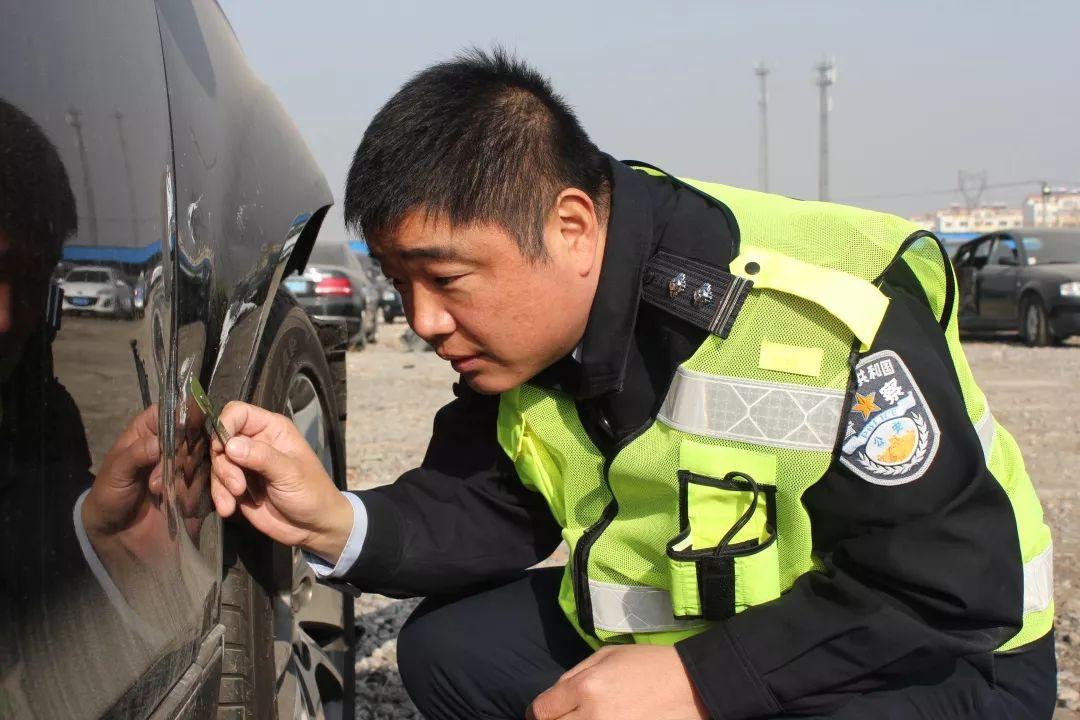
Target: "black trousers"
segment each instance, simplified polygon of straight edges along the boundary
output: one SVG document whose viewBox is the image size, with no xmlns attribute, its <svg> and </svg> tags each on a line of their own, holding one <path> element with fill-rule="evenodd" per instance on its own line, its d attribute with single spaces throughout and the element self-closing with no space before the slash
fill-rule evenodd
<svg viewBox="0 0 1080 720">
<path fill-rule="evenodd" d="M 464 597 L 449 599 L 427 598 L 404 625 L 398 640 L 398 662 L 404 685 L 421 713 L 430 720 L 522 720 L 531 700 L 555 683 L 558 677 L 592 652 L 568 623 L 556 601 L 563 569 L 548 568 L 526 572 L 520 579 Z M 858 696 L 827 717 L 831 720 L 909 720 L 913 719 L 1050 720 L 1056 701 L 1056 664 L 1052 633 L 1026 652 L 996 658 L 994 683 L 965 661 L 958 662 L 954 673 L 938 685 L 922 685 Z"/>
</svg>

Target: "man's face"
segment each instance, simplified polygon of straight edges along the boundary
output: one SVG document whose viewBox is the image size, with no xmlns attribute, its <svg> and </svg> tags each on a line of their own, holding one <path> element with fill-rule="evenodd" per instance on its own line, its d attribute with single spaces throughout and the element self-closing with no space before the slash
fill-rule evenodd
<svg viewBox="0 0 1080 720">
<path fill-rule="evenodd" d="M 48 284 L 53 264 L 44 260 L 39 253 L 33 252 L 27 243 L 16 242 L 0 229 L 0 361 L 9 360 L 20 352 L 24 341 L 44 317 L 48 293 Z"/>
<path fill-rule="evenodd" d="M 384 271 L 401 293 L 406 316 L 411 327 L 479 393 L 496 394 L 516 387 L 573 350 L 582 337 L 595 291 L 603 245 L 593 215 L 591 227 L 584 211 L 593 212 L 591 203 L 574 201 L 564 213 L 557 207 L 545 224 L 544 238 L 549 257 L 533 261 L 523 256 L 511 234 L 496 224 L 453 227 L 444 219 L 414 212 L 406 216 L 394 235 L 374 248 Z"/>
</svg>

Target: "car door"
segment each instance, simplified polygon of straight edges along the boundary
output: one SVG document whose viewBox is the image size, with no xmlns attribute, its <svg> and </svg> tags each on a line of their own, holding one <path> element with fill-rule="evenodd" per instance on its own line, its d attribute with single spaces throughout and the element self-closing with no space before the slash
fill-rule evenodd
<svg viewBox="0 0 1080 720">
<path fill-rule="evenodd" d="M 0 208 L 0 280 L 14 296 L 17 322 L 0 328 L 0 546 L 4 553 L 0 606 L 0 716 L 53 718 L 142 717 L 149 714 L 192 664 L 202 628 L 210 617 L 207 590 L 216 579 L 193 573 L 175 484 L 175 358 L 172 148 L 160 34 L 155 6 L 145 0 L 39 0 L 5 4 L 0 30 Z M 59 316 L 61 272 L 76 265 L 106 266 L 119 278 L 150 278 L 144 319 Z M 102 287 L 101 299 L 115 291 Z"/>
<path fill-rule="evenodd" d="M 985 265 L 979 272 L 980 303 L 981 317 L 994 329 L 1015 329 L 1018 315 L 1017 304 L 1017 278 L 1019 258 L 1015 240 L 1010 235 L 995 236 L 994 243 Z"/>
<path fill-rule="evenodd" d="M 982 326 L 980 286 L 980 272 L 985 266 L 993 245 L 993 238 L 989 237 L 976 240 L 964 246 L 958 251 L 954 264 L 957 276 L 960 298 L 959 317 L 962 327 L 975 329 Z"/>
</svg>

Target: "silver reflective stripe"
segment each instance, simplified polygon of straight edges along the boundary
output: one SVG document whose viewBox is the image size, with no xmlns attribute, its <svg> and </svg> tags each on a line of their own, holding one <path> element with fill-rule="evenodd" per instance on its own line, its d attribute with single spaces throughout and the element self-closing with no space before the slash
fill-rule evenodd
<svg viewBox="0 0 1080 720">
<path fill-rule="evenodd" d="M 790 449 L 832 451 L 837 434 L 845 392 L 784 383 L 775 383 L 706 374 L 679 367 L 657 418 L 666 424 L 684 432 L 716 438 L 737 440 Z"/>
<path fill-rule="evenodd" d="M 1024 614 L 1039 612 L 1050 607 L 1053 600 L 1053 561 L 1052 552 L 1053 548 L 1051 543 L 1041 554 L 1024 564 Z"/>
<path fill-rule="evenodd" d="M 596 628 L 612 632 L 628 633 L 653 632 L 688 629 L 702 625 L 701 621 L 674 618 L 670 595 L 667 590 L 644 586 L 627 586 L 589 580 L 593 620 Z"/>
<path fill-rule="evenodd" d="M 989 462 L 993 448 L 996 425 L 988 404 L 984 406 L 984 412 L 981 418 L 974 425 L 981 444 L 982 450 L 984 454 L 985 461 Z"/>
</svg>

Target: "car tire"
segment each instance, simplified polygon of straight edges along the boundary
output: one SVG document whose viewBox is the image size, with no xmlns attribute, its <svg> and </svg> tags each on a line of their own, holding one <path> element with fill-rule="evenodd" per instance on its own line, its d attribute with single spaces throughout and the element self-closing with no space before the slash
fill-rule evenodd
<svg viewBox="0 0 1080 720">
<path fill-rule="evenodd" d="M 383 319 L 386 324 L 392 324 L 396 316 L 391 312 L 389 308 L 384 308 L 383 313 Z"/>
<path fill-rule="evenodd" d="M 224 543 L 224 568 L 221 598 L 221 620 L 226 630 L 217 720 L 314 717 L 353 720 L 355 712 L 355 627 L 353 598 L 318 584 L 299 551 L 273 543 L 237 516 L 226 523 Z M 281 292 L 274 299 L 256 362 L 261 371 L 251 398 L 253 403 L 291 416 L 322 458 L 339 487 L 345 487 L 344 433 L 335 404 L 333 379 L 316 332 L 307 315 L 289 294 Z"/>
<path fill-rule="evenodd" d="M 1053 341 L 1046 312 L 1040 299 L 1029 295 L 1021 304 L 1021 336 L 1024 343 L 1030 347 L 1039 347 L 1049 345 Z"/>
</svg>

